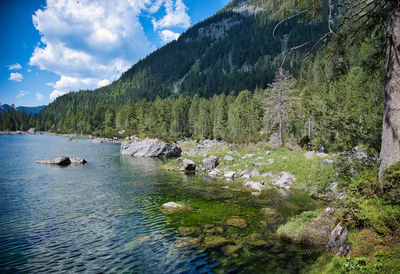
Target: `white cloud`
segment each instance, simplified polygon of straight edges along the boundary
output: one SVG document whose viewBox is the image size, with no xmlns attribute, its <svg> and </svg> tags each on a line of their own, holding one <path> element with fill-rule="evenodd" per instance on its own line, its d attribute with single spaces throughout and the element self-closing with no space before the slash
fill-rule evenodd
<svg viewBox="0 0 400 274">
<path fill-rule="evenodd" d="M 57 90 L 54 90 L 50 95 L 49 97 L 51 101 L 52 100 L 53 100 L 60 96 L 64 95 L 65 93 L 66 95 L 66 92 Z"/>
<path fill-rule="evenodd" d="M 16 98 L 21 98 L 29 94 L 29 92 L 27 91 L 20 90 L 18 96 L 17 94 Z"/>
<path fill-rule="evenodd" d="M 42 101 L 44 99 L 44 95 L 38 92 L 37 94 L 36 92 L 36 97 L 37 101 Z"/>
<path fill-rule="evenodd" d="M 22 69 L 22 66 L 18 63 L 15 64 L 7 66 L 9 67 L 9 70 L 17 70 Z"/>
<path fill-rule="evenodd" d="M 187 12 L 187 8 L 182 0 L 176 0 L 175 5 L 172 0 L 165 0 L 164 3 L 166 14 L 164 17 L 159 20 L 153 19 L 152 22 L 154 29 L 155 30 L 164 28 L 175 27 L 187 28 L 190 27 L 190 18 Z"/>
<path fill-rule="evenodd" d="M 35 49 L 30 60 L 30 65 L 37 66 L 41 69 L 53 72 L 60 76 L 60 80 L 55 85 L 51 98 L 55 98 L 61 92 L 65 93 L 72 90 L 96 88 L 105 85 L 118 78 L 123 72 L 153 49 L 152 45 L 148 40 L 139 21 L 139 14 L 153 4 L 153 0 L 129 0 L 125 1 L 115 0 L 82 1 L 62 0 L 47 0 L 46 8 L 36 11 L 32 18 L 35 28 L 40 32 L 41 42 Z"/>
<path fill-rule="evenodd" d="M 171 41 L 176 40 L 179 38 L 180 34 L 178 33 L 173 32 L 169 30 L 162 30 L 164 31 L 160 31 L 159 34 L 163 42 L 163 43 L 167 43 Z"/>
<path fill-rule="evenodd" d="M 8 80 L 20 82 L 24 79 L 23 75 L 19 73 L 11 73 L 9 78 Z"/>
<path fill-rule="evenodd" d="M 99 87 L 102 87 L 110 84 L 110 81 L 107 79 L 102 79 L 104 80 L 100 80 L 97 82 L 97 86 Z"/>
<path fill-rule="evenodd" d="M 186 28 L 190 26 L 190 17 L 186 14 L 187 9 L 182 0 L 82 0 L 78 1 L 72 0 L 47 0 L 45 8 L 36 11 L 32 17 L 34 27 L 39 31 L 41 38 L 30 59 L 29 65 L 38 67 L 42 70 L 51 71 L 60 77 L 59 81 L 52 84 L 54 90 L 49 98 L 55 98 L 62 93 L 66 93 L 72 90 L 91 89 L 106 85 L 117 79 L 127 69 L 156 48 L 148 41 L 138 17 L 143 13 L 157 14 L 161 7 L 165 6 L 165 14 L 160 18 L 152 20 L 154 29 L 160 30 L 171 27 L 177 27 Z M 159 33 L 164 35 L 165 42 L 178 37 L 173 32 L 169 33 L 165 30 Z"/>
</svg>

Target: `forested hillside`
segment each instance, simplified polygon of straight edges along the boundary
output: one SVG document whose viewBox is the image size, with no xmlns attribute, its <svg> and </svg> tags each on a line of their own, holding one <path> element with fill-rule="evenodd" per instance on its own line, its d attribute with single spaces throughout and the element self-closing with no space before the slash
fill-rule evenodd
<svg viewBox="0 0 400 274">
<path fill-rule="evenodd" d="M 214 16 L 192 27 L 177 40 L 154 52 L 124 73 L 118 81 L 97 90 L 73 92 L 58 98 L 32 119 L 29 125 L 38 129 L 67 133 L 71 132 L 104 135 L 117 135 L 122 128 L 129 133 L 139 133 L 176 138 L 188 137 L 225 139 L 231 141 L 268 140 L 279 127 L 276 116 L 267 103 L 272 95 L 270 86 L 280 66 L 294 77 L 293 89 L 297 91 L 290 95 L 282 127 L 284 137 L 317 147 L 321 145 L 329 149 L 346 149 L 358 144 L 363 144 L 377 152 L 379 148 L 383 105 L 383 87 L 385 44 L 383 27 L 378 24 L 373 31 L 360 32 L 357 37 L 343 37 L 317 48 L 309 58 L 304 59 L 311 46 L 300 48 L 284 56 L 286 50 L 317 38 L 328 29 L 323 11 L 320 21 L 301 23 L 296 20 L 286 20 L 276 28 L 278 21 L 272 19 L 263 7 L 263 1 L 233 1 Z M 0 120 L 0 128 L 4 130 L 23 129 L 15 113 L 7 113 Z"/>
</svg>

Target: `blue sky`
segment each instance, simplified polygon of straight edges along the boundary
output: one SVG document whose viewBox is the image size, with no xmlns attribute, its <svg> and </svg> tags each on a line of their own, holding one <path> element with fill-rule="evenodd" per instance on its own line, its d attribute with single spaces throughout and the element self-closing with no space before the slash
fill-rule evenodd
<svg viewBox="0 0 400 274">
<path fill-rule="evenodd" d="M 82 89 L 93 89 L 107 84 L 118 78 L 122 72 L 154 50 L 177 38 L 189 27 L 207 18 L 227 4 L 230 0 L 0 0 L 0 34 L 2 38 L 0 45 L 0 103 L 21 106 L 34 106 L 47 104 L 66 92 Z"/>
</svg>

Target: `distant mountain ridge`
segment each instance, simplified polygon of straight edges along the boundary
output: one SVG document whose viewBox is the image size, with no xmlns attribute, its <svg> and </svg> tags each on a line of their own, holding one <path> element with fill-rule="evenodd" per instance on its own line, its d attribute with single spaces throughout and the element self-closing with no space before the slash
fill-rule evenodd
<svg viewBox="0 0 400 274">
<path fill-rule="evenodd" d="M 15 109 L 17 112 L 22 109 L 24 109 L 24 112 L 27 114 L 33 114 L 33 115 L 38 113 L 43 109 L 47 106 L 46 105 L 42 105 L 42 106 L 29 107 L 25 106 L 20 106 L 15 108 Z M 7 104 L 0 104 L 0 113 L 6 112 L 8 110 L 12 109 L 13 107 Z"/>
</svg>

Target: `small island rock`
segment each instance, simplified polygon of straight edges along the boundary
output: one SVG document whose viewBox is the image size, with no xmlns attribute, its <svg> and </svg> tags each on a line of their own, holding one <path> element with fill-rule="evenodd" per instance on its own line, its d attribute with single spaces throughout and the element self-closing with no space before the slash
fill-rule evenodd
<svg viewBox="0 0 400 274">
<path fill-rule="evenodd" d="M 164 203 L 161 207 L 161 211 L 166 214 L 172 214 L 181 213 L 192 210 L 192 207 L 184 205 L 179 203 L 173 202 L 167 202 L 169 203 Z"/>
<path fill-rule="evenodd" d="M 70 158 L 66 157 L 59 157 L 57 158 L 56 158 L 48 160 L 41 160 L 36 162 L 39 164 L 49 164 L 63 166 L 67 166 L 71 164 L 71 162 Z"/>
<path fill-rule="evenodd" d="M 75 157 L 77 158 L 71 158 L 70 160 L 72 164 L 77 165 L 82 165 L 87 163 L 87 161 L 83 158 Z"/>
</svg>

